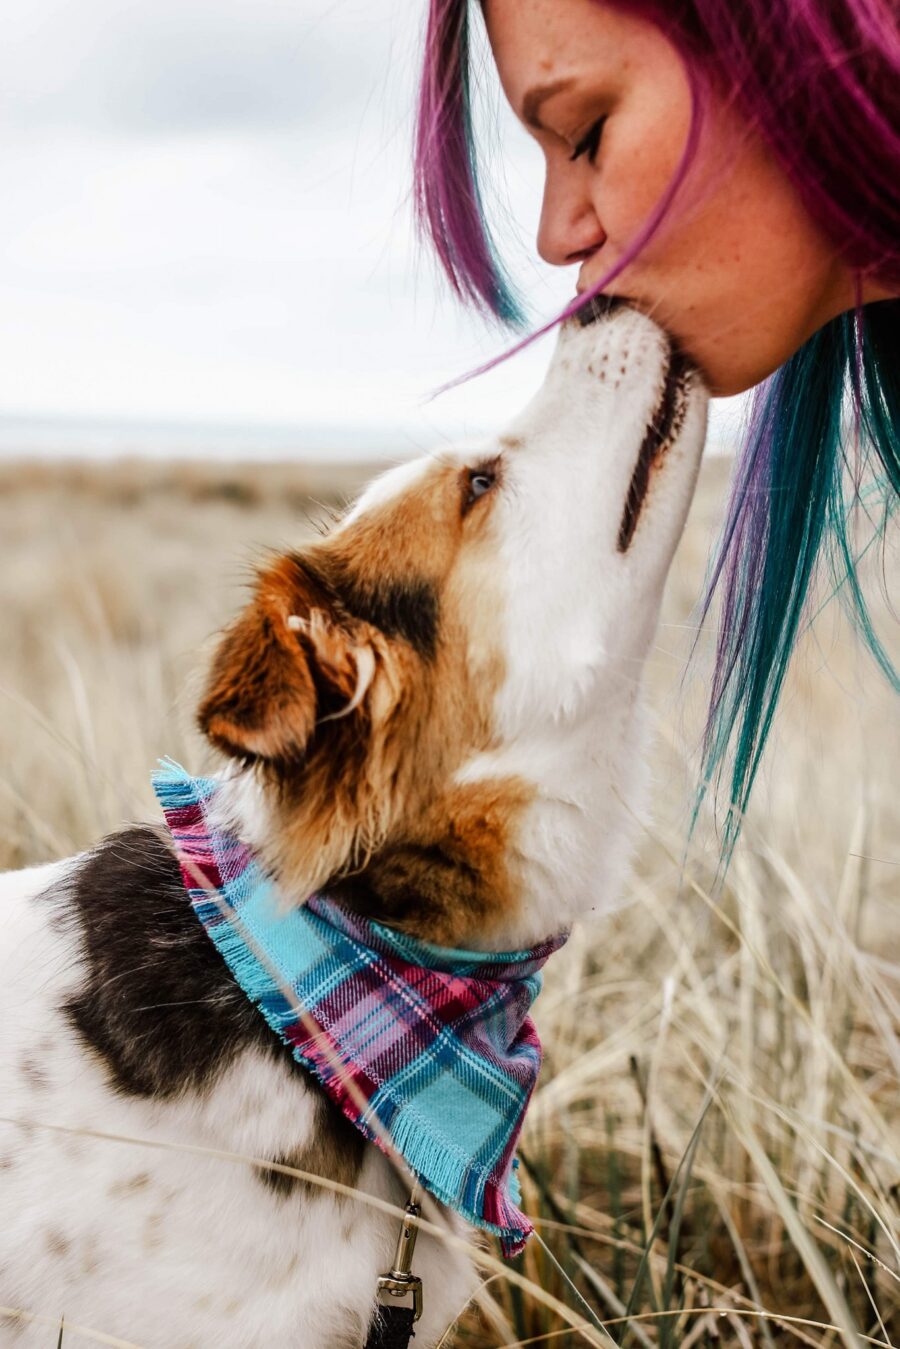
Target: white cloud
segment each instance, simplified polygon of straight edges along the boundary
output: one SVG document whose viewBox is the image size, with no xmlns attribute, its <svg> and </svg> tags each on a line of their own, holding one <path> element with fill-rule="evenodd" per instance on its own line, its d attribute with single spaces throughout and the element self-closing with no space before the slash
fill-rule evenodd
<svg viewBox="0 0 900 1349">
<path fill-rule="evenodd" d="M 0 153 L 5 193 L 0 225 L 0 413 L 291 422 L 401 427 L 416 441 L 496 423 L 530 394 L 548 357 L 547 342 L 431 405 L 421 401 L 435 387 L 501 351 L 504 339 L 458 308 L 414 246 L 408 208 L 411 127 L 422 0 L 178 0 L 15 0 L 5 15 L 0 62 Z M 506 228 L 515 270 L 548 315 L 565 301 L 574 280 L 537 263 L 530 248 L 540 197 L 540 156 L 515 130 L 503 146 L 515 228 Z"/>
</svg>

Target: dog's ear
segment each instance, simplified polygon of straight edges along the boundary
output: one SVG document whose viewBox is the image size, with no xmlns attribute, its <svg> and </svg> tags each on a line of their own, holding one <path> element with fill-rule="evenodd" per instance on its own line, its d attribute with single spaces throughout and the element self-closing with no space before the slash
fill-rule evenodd
<svg viewBox="0 0 900 1349">
<path fill-rule="evenodd" d="M 351 623 L 336 610 L 333 599 L 305 566 L 301 557 L 292 555 L 283 558 L 260 578 L 253 602 L 226 632 L 213 660 L 208 686 L 198 712 L 199 727 L 217 748 L 236 757 L 285 762 L 301 760 L 306 753 L 318 724 L 353 714 L 361 706 L 375 671 L 375 656 L 362 625 Z"/>
</svg>

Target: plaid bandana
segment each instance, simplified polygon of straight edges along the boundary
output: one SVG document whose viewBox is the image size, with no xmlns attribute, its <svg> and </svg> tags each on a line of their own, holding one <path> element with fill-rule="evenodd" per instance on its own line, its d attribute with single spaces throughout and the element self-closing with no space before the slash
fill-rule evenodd
<svg viewBox="0 0 900 1349">
<path fill-rule="evenodd" d="M 531 950 L 499 954 L 440 948 L 366 919 L 318 894 L 290 911 L 279 905 L 275 886 L 236 837 L 210 825 L 209 813 L 218 782 L 192 776 L 167 759 L 152 781 L 182 865 L 182 874 L 193 908 L 241 987 L 275 1031 L 357 1128 L 384 1151 L 397 1150 L 427 1189 L 470 1222 L 499 1236 L 506 1256 L 518 1254 L 534 1228 L 517 1206 L 514 1151 L 541 1062 L 541 1046 L 528 1010 L 541 987 L 541 966 L 567 939 L 564 933 Z"/>
</svg>

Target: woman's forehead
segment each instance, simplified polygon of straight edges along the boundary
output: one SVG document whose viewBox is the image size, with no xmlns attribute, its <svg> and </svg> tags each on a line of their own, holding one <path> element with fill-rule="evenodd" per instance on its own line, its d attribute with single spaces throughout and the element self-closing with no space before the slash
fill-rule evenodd
<svg viewBox="0 0 900 1349">
<path fill-rule="evenodd" d="M 505 91 L 525 124 L 540 127 L 540 107 L 551 98 L 571 92 L 602 75 L 607 80 L 623 80 L 646 60 L 646 42 L 659 43 L 660 34 L 648 21 L 626 13 L 599 0 L 482 0 L 488 38 Z"/>
</svg>

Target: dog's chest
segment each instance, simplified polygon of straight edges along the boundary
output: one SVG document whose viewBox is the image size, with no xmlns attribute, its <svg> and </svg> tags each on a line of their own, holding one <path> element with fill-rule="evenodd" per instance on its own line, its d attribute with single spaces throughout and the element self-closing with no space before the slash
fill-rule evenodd
<svg viewBox="0 0 900 1349">
<path fill-rule="evenodd" d="M 265 1171 L 246 1159 L 274 1160 L 325 1174 L 402 1205 L 402 1185 L 383 1158 L 322 1118 L 323 1097 L 281 1056 L 253 1043 L 217 1063 L 211 1083 L 194 1082 L 162 1095 L 127 1089 L 66 1011 L 92 981 L 58 908 L 25 892 L 39 885 L 7 878 L 0 889 L 5 932 L 0 960 L 0 1023 L 5 1027 L 0 1083 L 3 1112 L 22 1124 L 0 1124 L 0 1304 L 94 1329 L 141 1346 L 178 1349 L 182 1346 L 360 1346 L 371 1315 L 377 1277 L 389 1264 L 396 1232 L 395 1221 L 361 1203 Z M 421 1241 L 417 1262 L 425 1280 L 429 1306 L 417 1343 L 430 1344 L 465 1300 L 470 1277 L 467 1262 Z M 0 1320 L 0 1345 L 47 1345 L 47 1321 L 28 1325 Z M 146 1003 L 147 1051 L 160 1052 L 154 1029 L 162 1009 Z M 92 1130 L 144 1143 L 91 1137 Z M 138 1058 L 140 1029 L 128 1024 Z M 114 990 L 116 974 L 110 970 L 105 994 Z"/>
</svg>

